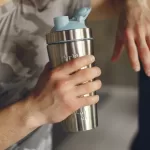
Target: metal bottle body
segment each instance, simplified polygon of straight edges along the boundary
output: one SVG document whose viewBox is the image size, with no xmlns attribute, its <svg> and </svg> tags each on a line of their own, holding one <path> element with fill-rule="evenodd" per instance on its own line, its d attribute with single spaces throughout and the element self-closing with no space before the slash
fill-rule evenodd
<svg viewBox="0 0 150 150">
<path fill-rule="evenodd" d="M 47 41 L 48 45 L 47 47 L 49 58 L 51 63 L 54 68 L 61 64 L 69 61 L 78 57 L 81 57 L 87 55 L 94 55 L 93 45 L 93 41 L 91 29 L 87 28 L 83 28 L 85 29 L 66 30 L 68 31 L 55 32 L 47 35 Z M 97 109 L 97 105 L 93 105 L 89 106 L 86 106 L 80 109 L 71 115 L 65 120 L 61 123 L 66 131 L 71 132 L 85 131 L 90 130 L 97 127 L 98 125 Z M 91 65 L 84 67 L 80 69 L 90 68 L 93 66 L 92 63 Z M 83 96 L 91 96 L 95 94 L 95 92 L 91 93 Z"/>
</svg>

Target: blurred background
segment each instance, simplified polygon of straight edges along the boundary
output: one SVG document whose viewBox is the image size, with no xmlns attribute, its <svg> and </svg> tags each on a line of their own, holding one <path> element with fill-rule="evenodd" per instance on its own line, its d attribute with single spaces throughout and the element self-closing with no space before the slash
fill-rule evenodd
<svg viewBox="0 0 150 150">
<path fill-rule="evenodd" d="M 53 134 L 53 142 L 54 150 L 128 150 L 137 130 L 137 105 L 138 97 L 137 78 L 137 74 L 131 69 L 126 52 L 125 50 L 120 60 L 116 63 L 111 63 L 110 60 L 113 51 L 113 47 L 115 42 L 115 37 L 118 21 L 118 17 L 110 19 L 105 20 L 88 22 L 89 27 L 93 28 L 93 34 L 95 39 L 94 43 L 95 51 L 96 63 L 102 70 L 102 74 L 101 79 L 103 83 L 103 86 L 101 90 L 97 92 L 100 96 L 100 101 L 98 105 L 99 123 L 99 127 L 96 129 L 91 131 L 71 134 L 68 134 L 63 131 L 60 124 L 54 125 Z"/>
</svg>

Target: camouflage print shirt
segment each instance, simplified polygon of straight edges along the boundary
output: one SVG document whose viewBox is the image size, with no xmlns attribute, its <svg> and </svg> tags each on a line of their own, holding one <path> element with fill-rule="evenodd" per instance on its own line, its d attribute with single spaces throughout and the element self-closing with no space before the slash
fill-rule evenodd
<svg viewBox="0 0 150 150">
<path fill-rule="evenodd" d="M 35 85 L 41 72 L 42 72 L 43 68 L 48 61 L 48 57 L 46 48 L 45 35 L 53 26 L 53 18 L 57 16 L 64 15 L 71 15 L 77 8 L 90 5 L 90 0 L 11 0 L 4 5 L 0 6 L 0 109 L 5 107 L 18 101 L 22 99 L 26 96 Z M 51 129 L 52 125 L 46 125 L 41 127 L 8 149 L 9 150 L 51 150 Z"/>
</svg>

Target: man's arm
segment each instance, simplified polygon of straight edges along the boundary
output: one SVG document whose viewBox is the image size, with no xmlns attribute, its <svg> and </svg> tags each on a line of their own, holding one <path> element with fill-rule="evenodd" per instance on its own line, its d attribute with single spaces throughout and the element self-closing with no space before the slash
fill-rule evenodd
<svg viewBox="0 0 150 150">
<path fill-rule="evenodd" d="M 96 96 L 84 97 L 79 97 L 79 96 L 99 90 L 101 86 L 101 81 L 97 80 L 93 82 L 82 85 L 79 83 L 92 80 L 100 76 L 101 72 L 98 67 L 94 67 L 90 69 L 86 69 L 75 72 L 84 66 L 91 65 L 95 60 L 94 56 L 88 55 L 89 56 L 84 56 L 70 61 L 58 67 L 51 71 L 50 70 L 50 64 L 48 63 L 40 77 L 38 82 L 36 86 L 32 92 L 29 97 L 7 108 L 0 110 L 0 150 L 3 150 L 7 148 L 24 137 L 31 132 L 37 128 L 43 125 L 51 123 L 56 123 L 60 122 L 65 119 L 80 108 L 84 107 L 84 106 L 96 104 L 99 100 L 99 96 L 95 95 Z M 75 75 L 71 73 L 76 72 Z M 69 100 L 71 96 L 72 101 Z M 77 88 L 77 83 L 79 85 Z"/>
<path fill-rule="evenodd" d="M 123 9 L 121 14 L 120 14 L 118 27 L 116 37 L 113 56 L 112 57 L 112 61 L 114 62 L 120 58 L 122 52 L 124 47 L 126 47 L 127 53 L 132 67 L 136 72 L 140 71 L 141 66 L 140 63 L 141 62 L 145 71 L 146 75 L 150 77 L 150 41 L 150 16 L 150 1 L 148 0 L 125 0 L 124 3 L 124 9 Z"/>
<path fill-rule="evenodd" d="M 7 148 L 15 143 L 26 136 L 40 126 L 39 125 L 38 123 L 37 123 L 33 120 L 30 121 L 30 118 L 27 117 L 28 111 L 28 106 L 32 105 L 28 103 L 30 103 L 30 100 L 24 100 L 1 110 L 0 111 L 0 150 L 3 150 Z M 32 123 L 36 126 L 31 126 L 33 125 L 27 122 L 34 122 Z"/>
</svg>

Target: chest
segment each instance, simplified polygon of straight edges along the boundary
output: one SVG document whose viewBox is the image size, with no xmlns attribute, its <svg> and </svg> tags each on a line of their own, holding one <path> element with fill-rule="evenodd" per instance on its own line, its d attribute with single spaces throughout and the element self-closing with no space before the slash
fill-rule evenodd
<svg viewBox="0 0 150 150">
<path fill-rule="evenodd" d="M 0 72 L 3 70 L 3 73 L 0 73 L 0 78 L 0 83 L 5 82 L 16 82 L 16 80 L 19 80 L 23 78 L 31 78 L 34 76 L 38 77 L 41 72 L 42 69 L 49 60 L 46 47 L 46 43 L 45 36 L 48 31 L 49 33 L 53 26 L 53 18 L 57 16 L 63 15 L 67 12 L 66 11 L 62 5 L 56 4 L 60 2 L 59 0 L 55 1 L 51 1 L 45 9 L 41 12 L 37 11 L 32 5 L 23 3 L 25 4 L 20 5 L 9 14 L 8 14 L 0 19 Z M 56 5 L 58 7 L 59 5 L 59 9 L 56 9 Z"/>
<path fill-rule="evenodd" d="M 47 31 L 51 29 L 51 25 L 49 25 L 45 22 L 41 20 L 32 12 L 32 17 L 37 19 L 36 20 L 36 21 L 31 20 L 26 18 L 29 14 L 24 14 L 23 16 L 19 14 L 19 15 L 14 12 L 15 13 L 9 14 L 6 18 L 2 18 L 0 21 L 0 83 L 4 82 L 5 83 L 11 82 L 15 82 L 20 79 L 25 78 L 30 78 L 34 76 L 39 76 L 40 73 L 42 69 L 48 61 L 47 48 L 46 50 L 45 34 Z"/>
</svg>

